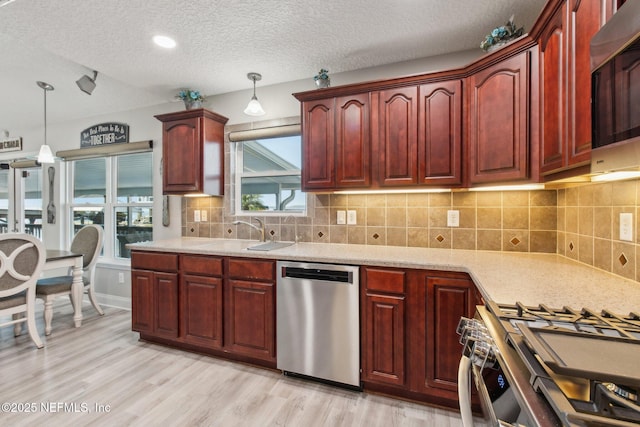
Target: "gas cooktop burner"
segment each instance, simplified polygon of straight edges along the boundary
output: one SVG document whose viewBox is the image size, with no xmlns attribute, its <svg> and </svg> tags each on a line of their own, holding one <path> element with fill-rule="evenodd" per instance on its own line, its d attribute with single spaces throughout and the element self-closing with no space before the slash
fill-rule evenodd
<svg viewBox="0 0 640 427">
<path fill-rule="evenodd" d="M 506 304 L 498 304 L 490 302 L 487 307 L 494 315 L 503 320 L 509 320 L 511 324 L 525 323 L 529 324 L 533 322 L 540 327 L 564 328 L 587 333 L 625 337 L 631 339 L 640 339 L 640 314 L 633 312 L 626 316 L 622 316 L 605 309 L 599 312 L 586 308 L 579 311 L 566 306 L 561 309 L 553 309 L 541 304 L 536 307 L 526 306 L 520 303 L 512 305 Z"/>
<path fill-rule="evenodd" d="M 596 311 L 586 308 L 578 310 L 568 307 L 557 309 L 541 305 L 534 307 L 521 304 L 497 304 L 489 301 L 486 308 L 499 319 L 505 334 L 502 338 L 509 342 L 525 363 L 529 371 L 530 383 L 535 390 L 542 393 L 566 425 L 590 426 L 603 425 L 635 425 L 640 422 L 640 406 L 638 400 L 640 389 L 640 315 L 636 312 L 620 315 L 608 310 Z"/>
</svg>

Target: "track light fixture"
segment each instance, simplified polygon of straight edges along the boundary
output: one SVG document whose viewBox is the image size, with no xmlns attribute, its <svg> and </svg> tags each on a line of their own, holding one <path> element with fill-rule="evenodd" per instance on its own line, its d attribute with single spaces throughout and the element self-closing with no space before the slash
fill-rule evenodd
<svg viewBox="0 0 640 427">
<path fill-rule="evenodd" d="M 244 113 L 250 116 L 261 116 L 266 114 L 264 110 L 258 100 L 255 93 L 256 81 L 262 80 L 261 74 L 253 72 L 247 73 L 247 78 L 253 81 L 253 95 L 249 103 L 245 109 Z"/>
<path fill-rule="evenodd" d="M 84 75 L 75 82 L 81 90 L 89 95 L 91 95 L 96 86 L 95 80 L 97 79 L 98 72 L 94 70 L 93 73 L 93 77 L 91 77 Z"/>
</svg>

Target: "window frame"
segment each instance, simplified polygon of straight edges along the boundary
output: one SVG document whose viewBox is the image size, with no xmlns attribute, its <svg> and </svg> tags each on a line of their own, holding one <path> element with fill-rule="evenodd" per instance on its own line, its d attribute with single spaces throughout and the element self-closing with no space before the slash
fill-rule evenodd
<svg viewBox="0 0 640 427">
<path fill-rule="evenodd" d="M 95 159 L 99 158 L 105 161 L 105 189 L 106 195 L 104 203 L 76 203 L 74 195 L 75 185 L 76 162 L 89 159 L 84 158 L 67 161 L 68 165 L 67 169 L 68 195 L 69 203 L 67 207 L 70 242 L 75 234 L 74 213 L 74 208 L 102 208 L 104 213 L 104 239 L 103 252 L 98 256 L 100 260 L 115 264 L 130 264 L 130 258 L 116 257 L 117 239 L 117 216 L 116 212 L 118 208 L 141 207 L 150 209 L 152 217 L 154 208 L 153 195 L 153 152 L 148 150 L 148 154 L 151 158 L 150 166 L 152 179 L 151 183 L 152 189 L 151 202 L 117 202 L 118 161 L 122 156 L 137 155 L 143 153 L 125 153 L 117 155 L 92 157 Z M 153 234 L 153 224 L 150 229 Z"/>
<path fill-rule="evenodd" d="M 241 146 L 245 142 L 272 139 L 295 136 L 300 137 L 300 147 L 302 152 L 302 137 L 301 133 L 291 134 L 287 126 L 283 126 L 283 131 L 282 136 L 273 130 L 278 128 L 263 128 L 270 131 L 268 137 L 253 137 L 245 139 L 241 138 L 234 139 L 230 144 L 233 144 L 231 149 L 233 170 L 232 168 L 234 187 L 232 194 L 233 199 L 232 203 L 234 216 L 255 216 L 286 217 L 290 216 L 303 217 L 307 216 L 309 201 L 309 194 L 302 190 L 302 163 L 299 171 L 294 170 L 265 172 L 251 172 L 245 173 L 243 170 L 243 155 L 244 151 Z M 248 210 L 242 210 L 242 178 L 291 176 L 299 174 L 301 187 L 300 192 L 305 196 L 305 208 L 299 211 L 263 210 L 252 211 Z M 259 132 L 261 129 L 254 129 Z"/>
</svg>

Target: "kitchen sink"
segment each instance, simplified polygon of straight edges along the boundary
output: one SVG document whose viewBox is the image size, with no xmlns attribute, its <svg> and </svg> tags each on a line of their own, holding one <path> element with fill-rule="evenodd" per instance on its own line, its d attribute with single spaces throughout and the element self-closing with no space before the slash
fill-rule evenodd
<svg viewBox="0 0 640 427">
<path fill-rule="evenodd" d="M 277 242 L 271 241 L 273 242 L 268 242 L 262 243 L 252 246 L 246 248 L 247 250 L 262 251 L 269 251 L 286 247 L 290 246 L 294 244 L 294 242 Z"/>
</svg>

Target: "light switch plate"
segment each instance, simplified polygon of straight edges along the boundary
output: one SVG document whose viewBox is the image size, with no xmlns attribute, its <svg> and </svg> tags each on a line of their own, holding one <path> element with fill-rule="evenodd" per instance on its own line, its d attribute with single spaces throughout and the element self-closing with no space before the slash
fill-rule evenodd
<svg viewBox="0 0 640 427">
<path fill-rule="evenodd" d="M 619 239 L 625 241 L 633 241 L 633 213 L 620 213 L 620 231 L 619 229 L 620 234 Z"/>
<path fill-rule="evenodd" d="M 357 214 L 355 210 L 348 210 L 347 213 L 347 224 L 352 225 L 356 225 L 357 223 Z"/>
<path fill-rule="evenodd" d="M 336 221 L 338 225 L 342 225 L 346 224 L 346 212 L 341 210 L 340 210 L 338 211 L 337 212 L 337 216 Z"/>
<path fill-rule="evenodd" d="M 201 215 L 200 210 L 194 210 L 194 222 L 200 222 L 201 220 Z"/>
<path fill-rule="evenodd" d="M 208 210 L 205 209 L 201 210 L 201 221 L 205 222 L 208 221 L 208 216 L 207 211 Z"/>
<path fill-rule="evenodd" d="M 448 210 L 447 213 L 447 226 L 450 227 L 459 227 L 459 211 L 457 210 Z"/>
</svg>

